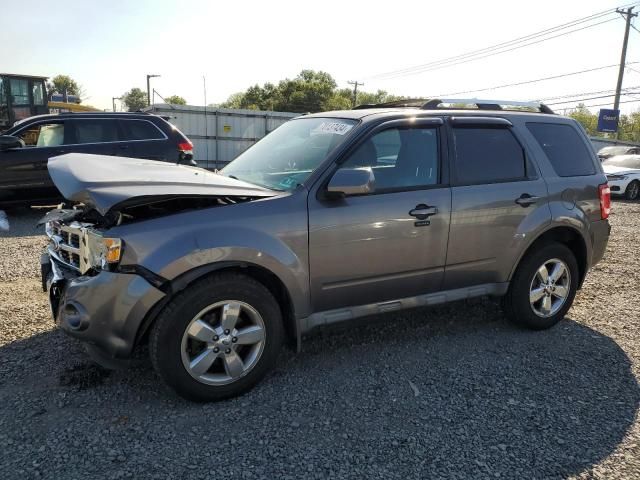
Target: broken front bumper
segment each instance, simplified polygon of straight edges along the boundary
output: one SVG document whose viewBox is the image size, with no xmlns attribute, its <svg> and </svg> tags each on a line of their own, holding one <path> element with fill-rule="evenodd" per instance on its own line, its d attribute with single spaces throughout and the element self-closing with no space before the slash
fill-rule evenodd
<svg viewBox="0 0 640 480">
<path fill-rule="evenodd" d="M 149 310 L 166 295 L 138 275 L 104 271 L 92 276 L 83 276 L 69 269 L 45 253 L 41 259 L 41 264 L 43 287 L 47 289 L 54 319 L 58 327 L 70 335 L 86 343 L 95 359 L 106 366 L 129 357 L 133 349 L 140 326 Z"/>
</svg>

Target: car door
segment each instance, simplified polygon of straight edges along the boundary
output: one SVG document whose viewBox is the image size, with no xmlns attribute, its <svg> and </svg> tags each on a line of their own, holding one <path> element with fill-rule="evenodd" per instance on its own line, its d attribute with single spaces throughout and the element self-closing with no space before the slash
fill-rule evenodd
<svg viewBox="0 0 640 480">
<path fill-rule="evenodd" d="M 539 174 L 535 165 L 526 153 L 522 140 L 516 136 L 509 121 L 501 118 L 462 117 L 451 119 L 450 142 L 452 149 L 451 161 L 452 203 L 451 224 L 443 289 L 453 289 L 479 285 L 506 282 L 533 228 L 537 228 L 550 222 L 551 218 L 546 184 Z"/>
<path fill-rule="evenodd" d="M 350 306 L 363 305 L 410 297 L 440 290 L 442 284 L 449 227 L 451 195 L 443 159 L 446 155 L 446 140 L 442 133 L 442 120 L 437 117 L 425 120 L 404 120 L 388 122 L 379 126 L 340 160 L 335 168 L 371 168 L 376 178 L 375 189 L 372 193 L 335 199 L 329 198 L 323 193 L 327 186 L 321 186 L 316 195 L 309 195 L 309 249 L 312 305 L 315 312 Z"/>
<path fill-rule="evenodd" d="M 0 200 L 20 200 L 43 199 L 58 196 L 57 190 L 50 179 L 47 168 L 47 162 L 50 157 L 66 153 L 71 142 L 68 127 L 63 120 L 46 120 L 31 122 L 16 130 L 12 130 L 11 134 L 21 139 L 24 143 L 24 147 L 0 151 Z"/>
<path fill-rule="evenodd" d="M 141 119 L 121 119 L 120 126 L 124 137 L 127 141 L 128 149 L 128 156 L 145 159 L 178 162 L 178 149 L 176 144 L 170 148 L 167 136 L 152 121 Z"/>
</svg>

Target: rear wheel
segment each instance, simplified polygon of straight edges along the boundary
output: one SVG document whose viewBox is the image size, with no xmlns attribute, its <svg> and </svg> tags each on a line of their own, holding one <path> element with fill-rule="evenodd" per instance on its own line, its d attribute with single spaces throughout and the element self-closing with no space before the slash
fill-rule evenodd
<svg viewBox="0 0 640 480">
<path fill-rule="evenodd" d="M 537 330 L 550 328 L 563 318 L 571 306 L 575 296 L 579 279 L 579 272 L 577 262 L 571 250 L 563 244 L 551 243 L 542 246 L 538 249 L 528 254 L 521 262 L 513 278 L 508 292 L 503 301 L 506 315 L 512 321 L 525 327 Z"/>
<path fill-rule="evenodd" d="M 637 180 L 633 180 L 635 181 L 630 182 L 627 187 L 625 191 L 625 198 L 628 200 L 637 200 L 640 195 L 640 184 Z"/>
<path fill-rule="evenodd" d="M 261 284 L 249 277 L 234 273 L 223 273 L 206 278 L 181 293 L 167 305 L 157 320 L 150 337 L 150 356 L 155 368 L 161 377 L 180 395 L 188 399 L 198 401 L 214 401 L 238 395 L 253 387 L 274 365 L 283 339 L 282 316 L 277 302 L 268 290 Z"/>
</svg>

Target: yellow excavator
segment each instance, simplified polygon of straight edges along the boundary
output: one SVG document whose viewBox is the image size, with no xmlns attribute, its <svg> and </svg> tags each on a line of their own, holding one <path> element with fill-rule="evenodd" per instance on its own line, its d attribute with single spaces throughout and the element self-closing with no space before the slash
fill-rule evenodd
<svg viewBox="0 0 640 480">
<path fill-rule="evenodd" d="M 93 107 L 79 104 L 78 99 L 71 96 L 53 95 L 50 101 L 46 88 L 46 81 L 48 77 L 0 73 L 0 132 L 6 130 L 16 122 L 35 115 L 53 113 L 99 111 Z"/>
</svg>

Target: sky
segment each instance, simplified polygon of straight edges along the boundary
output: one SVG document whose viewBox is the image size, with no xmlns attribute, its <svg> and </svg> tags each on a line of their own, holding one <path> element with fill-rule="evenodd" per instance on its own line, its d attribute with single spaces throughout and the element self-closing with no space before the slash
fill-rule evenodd
<svg viewBox="0 0 640 480">
<path fill-rule="evenodd" d="M 348 87 L 348 81 L 362 81 L 367 92 L 382 89 L 398 95 L 427 98 L 449 93 L 520 82 L 619 63 L 625 23 L 621 17 L 591 28 L 506 53 L 454 66 L 410 75 L 380 77 L 382 73 L 412 67 L 504 42 L 628 3 L 622 0 L 467 1 L 389 0 L 306 2 L 302 1 L 110 0 L 0 1 L 4 21 L 0 34 L 0 72 L 50 76 L 67 73 L 84 88 L 87 104 L 110 110 L 113 99 L 133 87 L 146 88 L 146 74 L 160 74 L 151 84 L 162 96 L 181 95 L 192 105 L 205 104 L 203 82 L 206 77 L 207 103 L 221 103 L 231 94 L 256 84 L 294 77 L 303 69 L 323 70 L 331 74 L 341 87 Z M 544 82 L 461 95 L 495 99 L 528 100 L 615 89 L 618 68 L 608 68 L 588 73 Z M 624 113 L 640 109 L 640 63 L 631 63 L 625 73 L 623 88 L 637 87 L 637 96 L 624 96 L 623 101 L 638 98 L 638 102 L 620 104 Z M 640 62 L 640 31 L 631 30 L 626 62 Z M 613 102 L 612 97 L 584 102 L 590 104 Z M 553 105 L 561 112 L 572 104 Z"/>
</svg>

